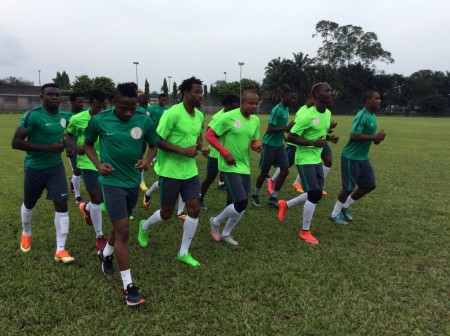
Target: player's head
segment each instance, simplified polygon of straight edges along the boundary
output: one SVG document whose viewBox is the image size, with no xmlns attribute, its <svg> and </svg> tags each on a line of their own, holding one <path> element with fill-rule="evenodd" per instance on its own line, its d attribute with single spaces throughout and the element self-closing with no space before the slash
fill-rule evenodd
<svg viewBox="0 0 450 336">
<path fill-rule="evenodd" d="M 44 84 L 41 88 L 41 97 L 44 106 L 50 109 L 56 109 L 59 107 L 61 100 L 61 93 L 58 85 L 57 85 L 53 83 L 47 83 L 49 84 Z"/>
<path fill-rule="evenodd" d="M 329 84 L 325 82 L 320 82 L 322 83 L 317 83 L 313 85 L 311 92 L 315 100 L 317 106 L 318 103 L 326 107 L 331 106 L 332 98 L 332 93 L 331 88 Z"/>
<path fill-rule="evenodd" d="M 137 88 L 135 83 L 121 83 L 123 84 L 118 84 L 115 93 L 115 112 L 118 118 L 122 121 L 126 122 L 130 120 L 134 114 L 136 109 L 137 103 Z"/>
<path fill-rule="evenodd" d="M 257 93 L 253 90 L 244 90 L 242 94 L 242 98 L 240 106 L 241 112 L 243 115 L 247 117 L 251 115 L 256 113 L 259 103 L 259 98 Z"/>
<path fill-rule="evenodd" d="M 373 112 L 381 109 L 381 98 L 379 92 L 375 90 L 366 90 L 364 93 L 363 99 L 364 101 L 364 105 L 369 112 Z"/>
<path fill-rule="evenodd" d="M 138 97 L 144 94 L 144 91 L 141 89 L 137 89 L 137 93 Z"/>
<path fill-rule="evenodd" d="M 314 106 L 315 102 L 314 97 L 311 92 L 306 95 L 306 99 L 305 104 L 308 108 L 312 106 Z"/>
<path fill-rule="evenodd" d="M 80 112 L 83 108 L 84 104 L 84 98 L 82 94 L 77 92 L 75 92 L 71 94 L 69 99 L 71 104 L 72 111 L 76 113 Z"/>
<path fill-rule="evenodd" d="M 166 94 L 162 93 L 160 95 L 159 93 L 158 99 L 158 103 L 161 107 L 162 106 L 166 105 L 167 101 L 167 97 Z"/>
<path fill-rule="evenodd" d="M 287 106 L 292 106 L 295 101 L 295 94 L 294 90 L 288 87 L 287 87 L 282 91 L 281 100 L 282 105 Z"/>
<path fill-rule="evenodd" d="M 149 96 L 145 94 L 143 94 L 138 96 L 138 105 L 144 108 L 146 108 L 148 106 L 149 100 Z"/>
<path fill-rule="evenodd" d="M 185 80 L 180 84 L 179 89 L 183 97 L 183 102 L 184 102 L 192 106 L 198 107 L 201 105 L 203 94 L 203 85 L 202 81 L 194 77 Z"/>
<path fill-rule="evenodd" d="M 222 101 L 222 105 L 224 109 L 224 113 L 225 112 L 235 109 L 239 107 L 239 97 L 234 94 L 229 94 L 225 96 Z"/>
<path fill-rule="evenodd" d="M 94 115 L 100 112 L 106 108 L 106 95 L 104 91 L 97 89 L 93 89 L 90 93 L 89 100 L 89 104 L 91 113 Z"/>
</svg>

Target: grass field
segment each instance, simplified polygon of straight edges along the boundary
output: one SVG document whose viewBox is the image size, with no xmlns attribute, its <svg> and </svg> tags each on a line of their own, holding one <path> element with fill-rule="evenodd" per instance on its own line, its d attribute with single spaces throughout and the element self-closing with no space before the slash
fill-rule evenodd
<svg viewBox="0 0 450 336">
<path fill-rule="evenodd" d="M 241 243 L 238 247 L 213 242 L 209 233 L 208 218 L 223 210 L 225 194 L 217 190 L 217 184 L 212 185 L 205 199 L 209 209 L 201 214 L 199 226 L 191 248 L 192 255 L 203 264 L 195 269 L 175 261 L 182 235 L 182 222 L 175 218 L 151 230 L 149 247 L 145 250 L 139 247 L 136 240 L 138 219 L 147 218 L 157 207 L 157 194 L 149 210 L 144 208 L 140 199 L 136 211 L 136 220 L 131 226 L 132 275 L 146 299 L 145 305 L 132 310 L 120 302 L 121 279 L 118 271 L 110 278 L 101 273 L 95 251 L 93 230 L 84 223 L 72 197 L 69 201 L 70 231 L 66 246 L 77 261 L 70 265 L 57 264 L 53 259 L 55 239 L 52 204 L 42 198 L 39 202 L 33 220 L 33 246 L 29 253 L 23 254 L 19 248 L 21 230 L 20 207 L 22 200 L 23 152 L 11 150 L 11 138 L 21 115 L 0 115 L 0 149 L 3 157 L 0 163 L 1 233 L 3 242 L 0 247 L 0 335 L 364 335 L 449 335 L 449 290 L 450 286 L 449 257 L 450 218 L 449 193 L 450 144 L 449 119 L 379 117 L 379 125 L 388 134 L 381 146 L 372 146 L 370 157 L 377 176 L 378 189 L 352 206 L 353 223 L 346 226 L 336 226 L 328 218 L 340 189 L 340 151 L 347 141 L 352 117 L 340 116 L 334 118 L 339 123 L 335 133 L 341 137 L 340 143 L 331 146 L 335 156 L 334 165 L 324 185 L 329 194 L 317 206 L 311 229 L 320 241 L 320 246 L 309 246 L 297 238 L 302 216 L 302 207 L 292 208 L 281 226 L 276 219 L 276 211 L 267 206 L 257 209 L 251 204 L 232 235 Z M 293 168 L 279 197 L 287 199 L 297 195 L 291 185 L 295 172 Z M 205 159 L 198 157 L 200 179 L 205 176 Z M 257 154 L 253 157 L 252 190 L 257 173 Z M 148 186 L 155 178 L 154 171 L 149 171 L 146 176 Z M 262 133 L 267 125 L 267 115 L 260 120 Z M 110 221 L 104 216 L 105 233 L 109 231 Z M 261 199 L 266 200 L 266 192 L 262 190 Z"/>
</svg>

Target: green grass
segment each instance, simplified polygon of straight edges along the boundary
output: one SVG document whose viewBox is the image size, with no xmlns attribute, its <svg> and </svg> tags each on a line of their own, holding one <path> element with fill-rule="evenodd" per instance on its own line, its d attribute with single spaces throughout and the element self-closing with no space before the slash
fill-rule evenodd
<svg viewBox="0 0 450 336">
<path fill-rule="evenodd" d="M 316 248 L 297 239 L 302 217 L 302 206 L 290 210 L 283 225 L 278 224 L 274 210 L 265 206 L 256 210 L 251 204 L 233 234 L 240 243 L 238 247 L 213 242 L 209 234 L 208 217 L 221 211 L 225 202 L 225 194 L 217 190 L 217 184 L 212 185 L 205 200 L 209 209 L 201 214 L 199 227 L 190 249 L 203 266 L 193 269 L 175 261 L 182 235 L 182 222 L 176 218 L 151 229 L 149 249 L 140 249 L 136 240 L 138 219 L 146 218 L 156 209 L 157 192 L 150 209 L 144 209 L 139 200 L 136 212 L 136 221 L 131 224 L 130 245 L 133 278 L 147 300 L 145 305 L 132 310 L 120 302 L 121 281 L 118 271 L 111 278 L 101 274 L 94 250 L 92 229 L 85 225 L 73 200 L 69 200 L 71 225 L 67 246 L 77 262 L 71 265 L 56 264 L 53 260 L 55 237 L 52 204 L 43 198 L 39 202 L 33 220 L 33 247 L 27 255 L 20 251 L 20 207 L 22 200 L 23 152 L 10 149 L 11 137 L 20 119 L 20 115 L 0 115 L 0 147 L 3 158 L 0 163 L 0 208 L 2 215 L 0 257 L 0 335 L 107 335 L 443 335 L 449 332 L 449 217 L 449 119 L 379 117 L 379 126 L 387 132 L 385 143 L 372 147 L 370 157 L 377 176 L 378 189 L 352 206 L 353 223 L 346 226 L 333 225 L 328 219 L 340 188 L 340 151 L 347 141 L 352 117 L 335 117 L 339 123 L 335 133 L 341 137 L 340 143 L 331 146 L 335 156 L 334 165 L 324 186 L 328 193 L 317 206 L 311 229 L 321 242 Z M 279 197 L 288 199 L 297 195 L 291 185 L 295 172 L 293 168 Z M 198 157 L 200 177 L 205 175 L 205 159 Z M 257 155 L 253 154 L 253 184 L 257 174 Z M 152 170 L 146 174 L 148 186 L 156 177 Z M 109 231 L 110 221 L 104 216 L 105 233 Z M 268 118 L 264 115 L 261 129 L 264 133 Z M 265 200 L 266 191 L 262 191 L 260 199 Z"/>
</svg>

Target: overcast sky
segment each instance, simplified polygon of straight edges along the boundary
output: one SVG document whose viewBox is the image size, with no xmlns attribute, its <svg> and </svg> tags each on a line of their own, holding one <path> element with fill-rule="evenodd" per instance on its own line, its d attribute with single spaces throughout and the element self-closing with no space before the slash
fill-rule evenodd
<svg viewBox="0 0 450 336">
<path fill-rule="evenodd" d="M 319 1 L 281 0 L 190 0 L 145 1 L 131 0 L 124 1 L 112 0 L 4 0 L 0 12 L 0 78 L 11 76 L 22 77 L 38 85 L 38 70 L 41 70 L 41 84 L 51 82 L 57 71 L 66 71 L 72 82 L 80 75 L 111 77 L 115 82 L 136 81 L 134 60 L 138 62 L 139 87 L 143 87 L 145 78 L 149 80 L 151 90 L 160 90 L 164 77 L 171 76 L 179 84 L 184 79 L 194 75 L 209 84 L 226 77 L 228 81 L 239 80 L 239 61 L 244 62 L 242 77 L 262 81 L 267 63 L 275 57 L 292 58 L 292 53 L 303 52 L 313 58 L 321 43 L 320 37 L 312 38 L 315 25 L 320 20 L 334 21 L 340 25 L 350 24 L 360 26 L 366 31 L 375 32 L 384 49 L 392 53 L 395 64 L 376 64 L 377 69 L 409 76 L 413 72 L 422 69 L 450 71 L 450 0 L 379 0 L 375 1 L 357 0 L 323 0 Z"/>
</svg>

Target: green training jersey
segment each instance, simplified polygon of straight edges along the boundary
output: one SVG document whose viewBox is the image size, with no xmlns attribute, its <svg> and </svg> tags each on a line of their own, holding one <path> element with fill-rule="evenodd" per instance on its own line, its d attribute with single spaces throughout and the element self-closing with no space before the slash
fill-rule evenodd
<svg viewBox="0 0 450 336">
<path fill-rule="evenodd" d="M 299 118 L 300 115 L 306 112 L 309 108 L 307 105 L 303 105 L 296 113 L 294 119 L 294 123 L 296 123 L 298 118 Z M 296 146 L 295 144 L 288 142 L 286 143 L 291 146 Z"/>
<path fill-rule="evenodd" d="M 197 109 L 194 110 L 194 116 L 190 115 L 184 107 L 183 102 L 175 105 L 163 113 L 157 128 L 157 132 L 160 137 L 173 145 L 184 148 L 191 147 L 196 147 L 198 138 L 200 135 L 204 119 L 204 115 Z M 155 166 L 155 172 L 160 176 L 184 180 L 198 175 L 198 170 L 195 158 L 191 158 L 178 153 L 158 149 L 157 160 Z"/>
<path fill-rule="evenodd" d="M 291 130 L 291 132 L 307 140 L 313 141 L 321 138 L 325 139 L 330 127 L 331 117 L 331 113 L 327 108 L 324 113 L 318 112 L 315 107 L 310 107 L 305 113 L 301 113 L 295 124 Z M 321 153 L 323 148 L 312 146 L 297 146 L 295 157 L 295 165 L 316 164 L 321 163 Z"/>
<path fill-rule="evenodd" d="M 214 122 L 216 120 L 222 116 L 225 113 L 223 109 L 222 109 L 216 113 L 212 118 L 209 124 L 208 123 L 208 127 L 212 127 L 211 126 Z M 209 155 L 210 157 L 218 159 L 220 156 L 220 154 L 213 146 L 209 145 L 210 153 Z M 220 142 L 220 139 L 219 140 Z"/>
<path fill-rule="evenodd" d="M 85 138 L 84 132 L 89 122 L 92 117 L 89 110 L 85 110 L 87 111 L 80 112 L 72 116 L 67 127 L 67 132 L 71 134 L 76 140 L 77 144 L 79 147 L 83 146 Z M 77 154 L 77 167 L 81 169 L 95 170 L 96 172 L 97 169 L 87 155 L 83 155 Z M 100 146 L 99 141 L 96 141 L 94 145 L 98 157 L 100 158 Z"/>
<path fill-rule="evenodd" d="M 242 114 L 239 108 L 225 113 L 212 124 L 209 126 L 214 130 L 216 134 L 220 136 L 222 145 L 232 154 L 236 162 L 236 166 L 228 165 L 223 156 L 219 156 L 219 171 L 228 172 L 243 174 L 250 174 L 250 143 L 259 139 L 260 135 L 260 121 L 258 117 L 251 114 L 249 118 L 245 118 Z"/>
<path fill-rule="evenodd" d="M 272 109 L 270 117 L 268 123 L 276 127 L 286 127 L 288 123 L 289 113 L 289 108 L 283 106 L 281 102 Z M 265 144 L 276 147 L 282 146 L 284 138 L 284 131 L 278 131 L 280 132 L 266 133 L 263 137 L 262 143 Z"/>
<path fill-rule="evenodd" d="M 99 182 L 105 185 L 120 187 L 131 188 L 139 186 L 141 177 L 140 171 L 135 168 L 135 164 L 142 158 L 142 144 L 144 140 L 151 146 L 156 145 L 159 140 L 153 124 L 146 114 L 138 111 L 136 111 L 130 120 L 126 122 L 121 121 L 116 115 L 114 106 L 98 114 L 91 118 L 84 133 L 85 139 L 91 143 L 95 143 L 100 138 L 100 156 L 99 161 L 103 163 L 109 163 L 115 168 L 108 176 L 99 176 Z"/>
<path fill-rule="evenodd" d="M 27 141 L 34 144 L 45 145 L 49 145 L 58 142 L 62 142 L 67 123 L 68 115 L 66 112 L 59 110 L 54 114 L 47 111 L 43 105 L 42 105 L 26 112 L 19 124 L 19 127 L 26 129 L 28 132 Z M 27 151 L 25 157 L 25 167 L 37 169 L 44 169 L 56 166 L 62 162 L 61 157 L 61 153 L 57 153 L 45 151 Z"/>
<path fill-rule="evenodd" d="M 376 134 L 377 124 L 377 118 L 375 114 L 370 113 L 367 109 L 364 108 L 358 112 L 353 121 L 351 129 L 351 133 L 359 134 L 372 135 Z M 342 156 L 348 159 L 355 160 L 368 160 L 368 153 L 372 142 L 371 140 L 365 141 L 355 141 L 350 139 L 347 143 L 342 152 Z"/>
<path fill-rule="evenodd" d="M 165 111 L 169 109 L 170 107 L 166 105 L 162 106 L 158 105 L 160 104 L 155 104 L 148 107 L 148 112 L 150 113 L 150 117 L 153 121 L 156 128 L 157 127 L 164 112 Z"/>
</svg>

